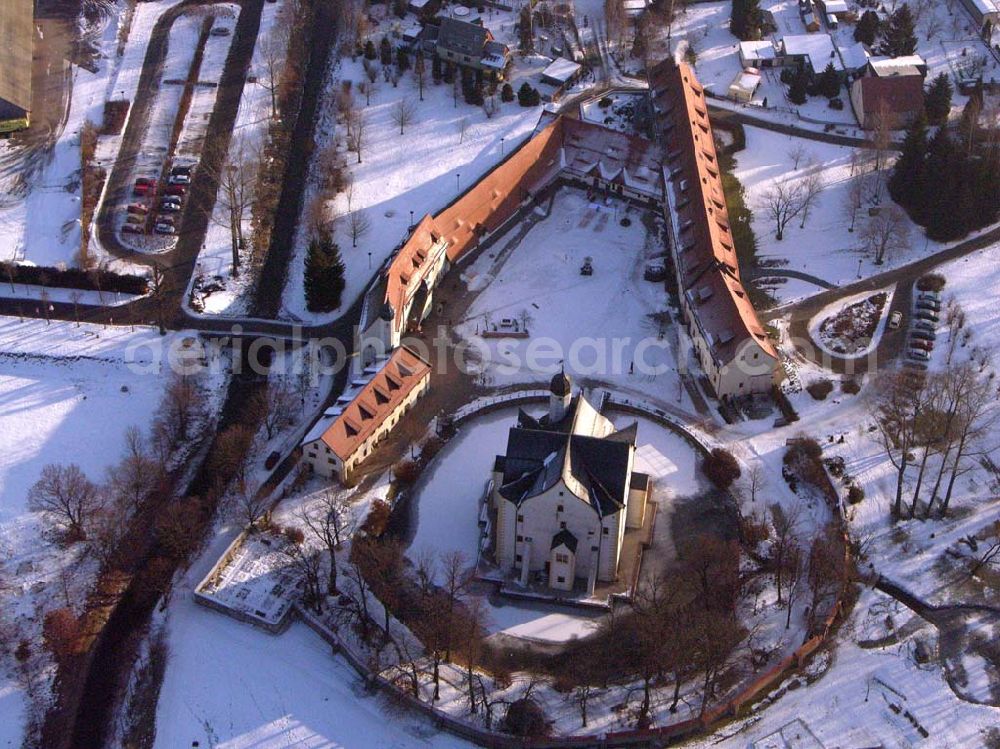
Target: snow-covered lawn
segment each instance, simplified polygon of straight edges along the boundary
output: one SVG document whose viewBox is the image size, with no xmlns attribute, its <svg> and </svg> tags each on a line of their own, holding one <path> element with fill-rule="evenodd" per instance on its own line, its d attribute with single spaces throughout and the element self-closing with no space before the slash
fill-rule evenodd
<svg viewBox="0 0 1000 749">
<path fill-rule="evenodd" d="M 921 228 L 904 218 L 909 231 L 909 250 L 888 255 L 882 265 L 876 266 L 870 253 L 863 249 L 861 237 L 867 217 L 867 202 L 857 213 L 854 233 L 849 231 L 851 220 L 847 206 L 851 179 L 851 157 L 856 149 L 801 139 L 753 127 L 746 127 L 746 148 L 735 154 L 736 166 L 734 173 L 746 189 L 746 203 L 753 212 L 753 227 L 758 243 L 758 257 L 762 265 L 803 272 L 834 284 L 843 284 L 857 279 L 862 277 L 910 262 L 942 249 L 944 245 L 926 239 Z M 767 210 L 764 195 L 777 182 L 787 181 L 790 185 L 801 184 L 815 173 L 820 173 L 824 187 L 810 210 L 803 228 L 801 213 L 788 223 L 782 241 L 776 240 L 775 225 Z M 776 284 L 772 292 L 783 303 L 803 296 L 803 283 Z M 882 208 L 894 205 L 883 187 Z M 799 147 L 803 152 L 795 169 L 795 152 Z M 812 286 L 811 293 L 819 292 L 820 287 Z"/>
<path fill-rule="evenodd" d="M 379 88 L 368 106 L 358 86 L 365 78 L 361 60 L 343 59 L 332 72 L 328 91 L 350 80 L 354 85 L 354 100 L 364 115 L 367 131 L 360 164 L 354 152 L 343 153 L 355 181 L 349 207 L 347 197 L 341 193 L 329 209 L 330 215 L 340 216 L 335 233 L 346 265 L 346 285 L 340 310 L 320 316 L 306 311 L 303 282 L 304 259 L 309 238 L 308 227 L 301 221 L 283 300 L 286 314 L 315 322 L 337 318 L 364 290 L 381 264 L 407 236 L 411 213 L 415 222 L 428 213 L 435 214 L 490 170 L 533 132 L 541 108 L 521 108 L 516 101 L 501 104 L 493 117 L 487 117 L 482 108 L 465 104 L 460 94 L 456 105 L 451 84 L 433 84 L 428 60 L 424 101 L 420 100 L 412 70 L 404 74 L 396 87 L 379 79 Z M 318 140 L 322 147 L 335 142 L 344 149 L 345 126 L 335 121 L 335 107 L 331 101 L 324 109 Z M 415 107 L 415 119 L 402 135 L 392 116 L 399 100 L 410 99 Z M 353 248 L 349 216 L 352 211 L 364 211 L 372 227 Z M 317 193 L 315 171 L 303 205 L 308 207 Z"/>
<path fill-rule="evenodd" d="M 655 234 L 647 231 L 643 213 L 615 201 L 601 203 L 588 201 L 584 191 L 562 188 L 556 193 L 550 216 L 531 216 L 537 223 L 511 248 L 518 226 L 460 272 L 471 290 L 482 290 L 455 329 L 487 359 L 484 380 L 494 385 L 547 381 L 563 362 L 569 374 L 608 383 L 624 392 L 641 392 L 691 410 L 686 391 L 679 394 L 673 338 L 675 326 L 668 311 L 668 298 L 661 284 L 643 280 L 645 265 L 659 262 L 665 250 Z M 527 320 L 529 338 L 483 338 L 481 334 L 506 319 Z M 581 276 L 580 270 L 588 256 L 592 259 L 593 275 Z M 629 226 L 620 226 L 623 218 L 629 218 Z M 505 256 L 497 263 L 499 252 Z"/>
</svg>

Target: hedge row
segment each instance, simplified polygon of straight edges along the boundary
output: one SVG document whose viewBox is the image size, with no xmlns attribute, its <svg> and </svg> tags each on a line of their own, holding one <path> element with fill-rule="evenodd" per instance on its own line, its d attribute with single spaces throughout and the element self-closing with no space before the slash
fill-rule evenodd
<svg viewBox="0 0 1000 749">
<path fill-rule="evenodd" d="M 147 294 L 148 283 L 145 277 L 128 274 L 121 274 L 106 270 L 87 271 L 75 268 L 61 269 L 53 267 L 6 264 L 3 271 L 2 281 L 43 286 L 47 287 L 118 292 L 136 295 Z"/>
</svg>

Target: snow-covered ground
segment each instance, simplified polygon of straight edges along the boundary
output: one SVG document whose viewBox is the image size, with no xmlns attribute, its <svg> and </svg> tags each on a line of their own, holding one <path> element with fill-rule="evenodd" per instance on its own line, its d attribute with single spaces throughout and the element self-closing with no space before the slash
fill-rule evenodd
<svg viewBox="0 0 1000 749">
<path fill-rule="evenodd" d="M 516 101 L 498 104 L 499 110 L 489 118 L 481 107 L 467 105 L 459 94 L 456 106 L 451 84 L 433 82 L 428 59 L 423 102 L 419 97 L 413 70 L 402 75 L 397 88 L 379 78 L 378 89 L 366 107 L 366 96 L 357 89 L 366 80 L 361 59 L 344 58 L 331 72 L 328 91 L 353 81 L 353 99 L 364 115 L 367 130 L 360 164 L 354 152 L 343 152 L 354 182 L 350 203 L 342 192 L 328 209 L 328 216 L 340 216 L 335 233 L 346 267 L 346 285 L 340 310 L 324 315 L 311 314 L 305 307 L 303 271 L 309 236 L 306 222 L 301 222 L 283 299 L 285 314 L 315 323 L 336 318 L 362 293 L 381 264 L 407 236 L 411 212 L 415 222 L 427 213 L 436 213 L 495 166 L 507 154 L 531 134 L 538 119 L 540 107 L 521 108 Z M 335 107 L 332 100 L 324 109 L 318 140 L 321 148 L 335 142 L 344 151 L 344 124 L 335 122 Z M 415 108 L 414 122 L 402 134 L 392 115 L 398 102 L 409 98 Z M 364 211 L 372 227 L 353 248 L 349 216 L 352 211 Z M 513 34 L 509 14 L 497 13 L 494 19 L 486 18 L 488 26 L 501 40 Z M 315 170 L 303 205 L 309 207 L 317 193 Z"/>
<path fill-rule="evenodd" d="M 134 425 L 145 430 L 159 405 L 167 371 L 157 353 L 179 344 L 185 334 L 175 332 L 162 339 L 154 328 L 128 329 L 35 320 L 24 322 L 11 318 L 0 318 L 0 495 L 0 603 L 7 619 L 36 646 L 40 613 L 62 605 L 79 605 L 96 569 L 96 562 L 83 554 L 82 544 L 65 550 L 46 540 L 39 516 L 27 509 L 27 493 L 47 463 L 76 463 L 93 482 L 102 482 L 105 469 L 120 458 L 126 429 Z M 11 681 L 7 662 L 0 664 L 0 746 L 19 746 L 24 725 L 21 686 Z"/>
<path fill-rule="evenodd" d="M 850 188 L 852 154 L 857 154 L 857 149 L 807 140 L 754 127 L 746 127 L 746 148 L 735 154 L 736 166 L 734 173 L 746 189 L 746 203 L 753 213 L 753 227 L 758 243 L 758 257 L 761 265 L 807 273 L 830 283 L 839 285 L 913 261 L 942 249 L 945 245 L 926 238 L 922 229 L 904 216 L 909 235 L 909 250 L 888 254 L 883 265 L 875 266 L 872 254 L 864 249 L 861 237 L 868 218 L 868 201 L 856 213 L 855 231 L 849 231 L 851 220 L 847 207 Z M 778 181 L 785 181 L 790 185 L 803 184 L 811 175 L 819 173 L 824 187 L 809 212 L 803 228 L 801 213 L 787 224 L 782 241 L 776 239 L 775 225 L 767 209 L 765 194 Z M 822 288 L 806 281 L 773 284 L 773 294 L 783 303 L 818 292 Z M 885 208 L 893 204 L 883 185 L 881 205 Z M 795 151 L 801 148 L 802 153 L 795 169 Z M 766 279 L 766 269 L 760 272 Z"/>
<path fill-rule="evenodd" d="M 519 241 L 514 235 L 524 227 L 514 229 L 460 272 L 471 290 L 480 292 L 461 321 L 455 321 L 458 333 L 488 357 L 484 378 L 491 385 L 547 381 L 563 362 L 567 373 L 608 383 L 621 393 L 640 392 L 693 412 L 687 392 L 679 391 L 674 337 L 678 328 L 669 320 L 668 299 L 661 285 L 643 280 L 645 265 L 658 262 L 665 251 L 655 234 L 647 231 L 643 213 L 616 201 L 601 203 L 588 201 L 585 193 L 575 189 L 562 189 L 556 192 L 550 216 L 531 216 L 537 222 Z M 499 325 L 505 318 L 527 323 L 529 338 L 482 338 L 482 333 Z M 592 258 L 593 276 L 580 275 L 586 257 Z M 624 216 L 630 220 L 629 226 L 620 226 Z"/>
</svg>

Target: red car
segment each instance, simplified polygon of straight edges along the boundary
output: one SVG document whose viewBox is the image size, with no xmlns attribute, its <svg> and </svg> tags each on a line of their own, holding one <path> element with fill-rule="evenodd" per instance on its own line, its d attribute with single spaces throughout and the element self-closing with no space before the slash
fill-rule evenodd
<svg viewBox="0 0 1000 749">
<path fill-rule="evenodd" d="M 139 234 L 144 234 L 145 232 L 144 227 L 140 225 L 126 223 L 122 227 L 122 233 Z"/>
<path fill-rule="evenodd" d="M 917 349 L 921 349 L 925 351 L 929 351 L 933 350 L 934 346 L 933 342 L 925 340 L 917 339 L 911 339 L 910 344 L 911 348 Z"/>
<path fill-rule="evenodd" d="M 148 206 L 138 203 L 134 203 L 127 206 L 127 212 L 130 214 L 144 215 L 148 213 Z"/>
<path fill-rule="evenodd" d="M 178 184 L 172 184 L 165 188 L 165 194 L 170 195 L 184 196 L 187 190 L 186 186 Z"/>
</svg>

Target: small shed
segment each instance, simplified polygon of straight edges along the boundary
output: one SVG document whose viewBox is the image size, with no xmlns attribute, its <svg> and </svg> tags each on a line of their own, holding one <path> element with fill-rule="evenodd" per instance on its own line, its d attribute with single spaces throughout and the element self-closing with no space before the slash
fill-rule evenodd
<svg viewBox="0 0 1000 749">
<path fill-rule="evenodd" d="M 570 60 L 560 57 L 552 61 L 541 73 L 541 80 L 545 83 L 558 87 L 562 87 L 572 85 L 580 76 L 582 69 L 581 65 Z"/>
<path fill-rule="evenodd" d="M 776 66 L 778 55 L 774 43 L 769 40 L 760 40 L 758 41 L 743 41 L 739 43 L 739 55 L 741 63 L 744 68 L 751 67 L 758 69 Z"/>
<path fill-rule="evenodd" d="M 749 67 L 738 73 L 728 88 L 728 95 L 732 100 L 743 103 L 749 103 L 752 99 L 761 82 L 761 74 L 755 68 Z"/>
</svg>

